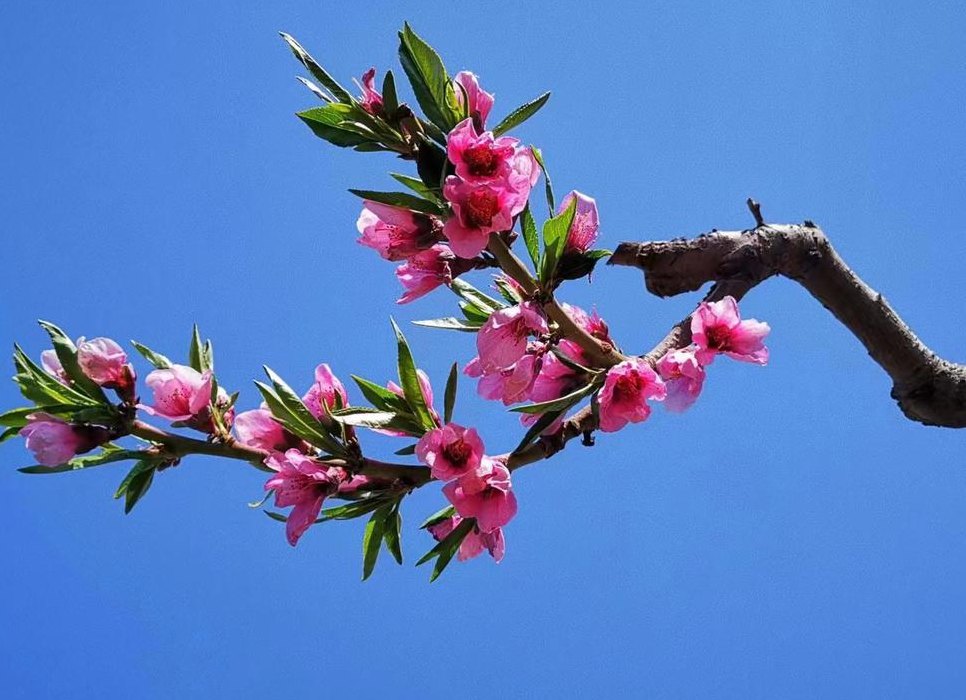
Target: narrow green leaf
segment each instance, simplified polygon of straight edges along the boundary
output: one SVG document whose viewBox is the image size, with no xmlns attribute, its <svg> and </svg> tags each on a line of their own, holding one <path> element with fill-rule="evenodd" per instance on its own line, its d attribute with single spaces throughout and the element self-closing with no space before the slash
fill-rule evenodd
<svg viewBox="0 0 966 700">
<path fill-rule="evenodd" d="M 387 498 L 382 496 L 375 496 L 344 505 L 331 508 L 323 509 L 320 514 L 322 516 L 315 522 L 324 522 L 330 520 L 345 520 L 357 518 L 369 513 L 387 504 Z"/>
<path fill-rule="evenodd" d="M 436 423 L 430 412 L 420 384 L 416 365 L 408 343 L 404 335 L 394 319 L 390 319 L 392 327 L 396 337 L 399 380 L 400 385 L 418 423 L 426 430 L 430 430 L 436 427 Z"/>
<path fill-rule="evenodd" d="M 159 353 L 153 351 L 147 347 L 136 341 L 132 340 L 131 343 L 136 350 L 150 363 L 157 369 L 166 369 L 171 367 L 173 363 L 165 356 Z"/>
<path fill-rule="evenodd" d="M 384 524 L 383 536 L 386 547 L 398 564 L 403 565 L 403 557 L 401 543 L 401 535 L 402 519 L 399 510 L 400 501 L 396 501 L 394 506 L 387 515 Z"/>
<path fill-rule="evenodd" d="M 334 101 L 334 98 L 319 87 L 316 83 L 301 76 L 296 76 L 296 79 L 308 89 L 317 97 L 324 102 L 329 103 Z"/>
<path fill-rule="evenodd" d="M 482 322 L 474 322 L 462 320 L 452 317 L 445 317 L 445 318 L 421 320 L 413 321 L 412 323 L 419 326 L 460 331 L 465 332 L 477 332 L 482 325 Z"/>
<path fill-rule="evenodd" d="M 45 413 L 62 417 L 71 415 L 79 411 L 90 408 L 82 405 L 72 405 L 54 404 L 52 405 L 46 405 L 23 407 L 10 410 L 0 415 L 0 426 L 7 426 L 19 429 L 28 423 L 27 416 L 34 413 Z"/>
<path fill-rule="evenodd" d="M 545 190 L 548 207 L 549 215 L 554 216 L 556 207 L 552 184 L 550 175 L 543 158 L 542 151 L 535 146 L 531 146 L 532 153 L 542 169 L 545 182 Z"/>
<path fill-rule="evenodd" d="M 455 515 L 455 508 L 451 505 L 447 505 L 427 518 L 419 527 L 419 529 L 424 529 L 443 521 Z"/>
<path fill-rule="evenodd" d="M 595 391 L 600 385 L 596 383 L 591 383 L 572 392 L 566 395 L 553 400 L 537 403 L 513 407 L 509 411 L 530 414 L 538 414 L 550 411 L 562 411 L 567 409 Z"/>
<path fill-rule="evenodd" d="M 49 335 L 56 354 L 67 376 L 73 383 L 74 388 L 86 395 L 98 403 L 107 404 L 109 402 L 102 388 L 88 377 L 82 370 L 77 359 L 77 350 L 74 344 L 66 334 L 54 324 L 42 320 L 38 322 Z"/>
<path fill-rule="evenodd" d="M 535 423 L 529 429 L 521 441 L 514 450 L 514 453 L 522 451 L 536 439 L 560 417 L 566 412 L 564 411 L 550 411 L 540 415 Z"/>
<path fill-rule="evenodd" d="M 429 187 L 420 179 L 397 173 L 390 173 L 391 176 L 398 182 L 411 190 L 424 199 L 438 201 L 439 197 L 439 191 Z"/>
<path fill-rule="evenodd" d="M 510 130 L 526 121 L 542 108 L 549 98 L 552 93 L 546 92 L 533 100 L 517 108 L 506 117 L 492 130 L 495 137 L 498 136 Z"/>
<path fill-rule="evenodd" d="M 456 123 L 457 117 L 447 99 L 447 90 L 449 78 L 444 65 L 437 52 L 413 31 L 407 22 L 399 34 L 400 42 L 399 52 L 400 62 L 409 79 L 418 103 L 429 120 L 445 132 L 449 132 Z"/>
<path fill-rule="evenodd" d="M 544 250 L 540 274 L 540 281 L 545 283 L 553 279 L 559 261 L 565 250 L 570 228 L 576 213 L 577 199 L 573 198 L 565 210 L 558 215 L 552 217 L 545 222 L 543 229 Z"/>
<path fill-rule="evenodd" d="M 286 523 L 288 519 L 286 515 L 272 511 L 265 510 L 264 513 L 270 518 L 274 520 L 279 522 Z"/>
<path fill-rule="evenodd" d="M 475 519 L 466 519 L 446 538 L 447 546 L 440 551 L 430 578 L 431 583 L 435 581 L 442 573 L 458 550 L 463 541 L 475 525 Z"/>
<path fill-rule="evenodd" d="M 381 550 L 387 507 L 383 506 L 372 514 L 365 528 L 363 540 L 363 570 L 362 581 L 366 580 L 371 576 Z"/>
<path fill-rule="evenodd" d="M 189 366 L 199 372 L 203 372 L 206 368 L 204 365 L 202 357 L 203 353 L 203 345 L 200 336 L 198 325 L 194 323 L 188 356 L 189 360 Z"/>
<path fill-rule="evenodd" d="M 444 397 L 444 416 L 443 418 L 444 424 L 451 422 L 457 395 L 459 372 L 457 363 L 453 363 L 446 383 Z"/>
<path fill-rule="evenodd" d="M 393 73 L 389 69 L 385 74 L 382 87 L 383 106 L 386 114 L 391 117 L 397 110 L 399 106 L 398 98 Z"/>
<path fill-rule="evenodd" d="M 50 375 L 40 367 L 15 344 L 14 349 L 14 363 L 18 373 L 13 377 L 25 398 L 39 404 L 72 404 L 88 406 L 97 406 L 102 404 L 87 394 L 65 385 Z"/>
<path fill-rule="evenodd" d="M 428 552 L 415 563 L 417 567 L 439 556 L 445 549 L 452 548 L 455 552 L 462 540 L 472 529 L 476 522 L 474 518 L 466 518 L 445 538 L 439 542 Z"/>
<path fill-rule="evenodd" d="M 157 462 L 150 460 L 142 460 L 133 467 L 118 488 L 114 495 L 115 500 L 123 495 L 125 499 L 125 514 L 130 513 L 133 508 L 146 493 L 152 484 Z"/>
<path fill-rule="evenodd" d="M 256 380 L 255 384 L 273 415 L 288 431 L 313 445 L 334 455 L 343 456 L 345 452 L 344 447 L 331 436 L 314 416 L 302 405 L 303 411 L 293 410 L 291 398 L 294 392 L 288 395 L 288 399 L 284 400 L 279 395 L 276 390 Z M 295 398 L 301 403 L 297 396 Z"/>
<path fill-rule="evenodd" d="M 350 375 L 359 387 L 365 398 L 375 407 L 383 411 L 398 413 L 404 413 L 409 411 L 404 398 L 384 387 L 356 375 Z"/>
<path fill-rule="evenodd" d="M 485 312 L 490 313 L 507 307 L 507 305 L 483 293 L 467 282 L 459 278 L 453 280 L 450 288 L 459 296 Z"/>
<path fill-rule="evenodd" d="M 398 207 L 426 214 L 437 215 L 443 213 L 440 205 L 433 201 L 427 200 L 404 192 L 384 192 L 350 189 L 351 193 L 363 199 Z"/>
<path fill-rule="evenodd" d="M 416 444 L 412 444 L 394 451 L 394 454 L 400 456 L 407 456 L 415 454 Z"/>
<path fill-rule="evenodd" d="M 329 90 L 339 102 L 348 103 L 353 102 L 353 96 L 344 88 L 326 71 L 308 53 L 292 36 L 284 32 L 280 32 L 281 37 L 288 45 L 296 57 L 325 88 Z"/>
<path fill-rule="evenodd" d="M 538 233 L 534 219 L 528 203 L 521 214 L 520 220 L 524 242 L 535 270 L 540 270 L 540 247 Z"/>
</svg>

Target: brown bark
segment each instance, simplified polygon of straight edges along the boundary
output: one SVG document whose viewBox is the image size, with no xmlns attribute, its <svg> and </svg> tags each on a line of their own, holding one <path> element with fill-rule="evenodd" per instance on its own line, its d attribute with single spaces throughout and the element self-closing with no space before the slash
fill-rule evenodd
<svg viewBox="0 0 966 700">
<path fill-rule="evenodd" d="M 663 297 L 696 290 L 709 282 L 715 283 L 709 296 L 719 298 L 728 293 L 738 299 L 766 278 L 781 275 L 799 283 L 859 339 L 875 362 L 885 370 L 893 381 L 892 395 L 907 418 L 926 425 L 959 428 L 966 427 L 966 366 L 942 359 L 925 346 L 882 296 L 860 279 L 841 259 L 822 230 L 810 222 L 800 225 L 763 225 L 756 202 L 748 201 L 759 225 L 747 231 L 715 231 L 694 238 L 645 243 L 621 243 L 608 264 L 636 267 L 643 270 L 647 291 Z M 668 349 L 686 344 L 691 336 L 684 321 L 647 357 L 655 359 Z"/>
</svg>

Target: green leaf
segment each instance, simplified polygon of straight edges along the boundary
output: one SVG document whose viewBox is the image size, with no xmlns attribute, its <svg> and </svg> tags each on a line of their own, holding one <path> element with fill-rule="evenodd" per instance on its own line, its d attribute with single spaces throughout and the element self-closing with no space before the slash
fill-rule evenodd
<svg viewBox="0 0 966 700">
<path fill-rule="evenodd" d="M 408 432 L 418 432 L 418 428 L 414 426 L 412 420 L 408 420 L 397 413 L 389 411 L 382 411 L 360 407 L 351 408 L 333 412 L 334 419 L 345 425 L 375 429 L 385 429 L 389 428 L 403 430 L 403 425 L 409 427 Z"/>
<path fill-rule="evenodd" d="M 398 98 L 393 74 L 391 70 L 388 70 L 384 77 L 382 88 L 383 105 L 385 113 L 391 117 L 397 110 L 399 106 Z"/>
<path fill-rule="evenodd" d="M 460 301 L 458 304 L 468 322 L 480 328 L 485 324 L 492 312 L 487 310 L 482 310 L 470 302 Z"/>
<path fill-rule="evenodd" d="M 274 520 L 279 522 L 286 523 L 288 519 L 286 515 L 272 511 L 265 510 L 264 513 L 270 518 Z"/>
<path fill-rule="evenodd" d="M 436 427 L 436 423 L 430 412 L 420 384 L 415 362 L 406 338 L 394 320 L 390 319 L 397 342 L 397 351 L 399 382 L 405 397 L 419 425 L 426 430 L 430 430 Z"/>
<path fill-rule="evenodd" d="M 274 417 L 290 432 L 313 445 L 334 455 L 345 456 L 345 449 L 308 410 L 297 395 L 276 375 L 267 368 L 265 368 L 273 382 L 273 388 L 257 381 L 255 383 Z"/>
<path fill-rule="evenodd" d="M 535 222 L 528 203 L 521 214 L 520 220 L 524 242 L 532 262 L 535 270 L 539 270 L 540 266 L 540 248 L 539 239 Z"/>
<path fill-rule="evenodd" d="M 18 427 L 9 427 L 0 432 L 0 444 L 18 435 L 20 428 Z"/>
<path fill-rule="evenodd" d="M 463 540 L 472 530 L 476 523 L 475 519 L 467 518 L 462 521 L 452 532 L 417 562 L 417 566 L 436 558 L 436 563 L 429 582 L 435 581 L 446 567 L 459 548 Z"/>
<path fill-rule="evenodd" d="M 419 527 L 419 529 L 425 529 L 441 522 L 455 515 L 456 513 L 455 508 L 451 505 L 447 505 L 427 518 Z"/>
<path fill-rule="evenodd" d="M 438 203 L 406 193 L 398 192 L 384 192 L 350 189 L 351 193 L 363 199 L 368 200 L 427 214 L 438 215 L 444 212 Z"/>
<path fill-rule="evenodd" d="M 459 372 L 457 363 L 453 363 L 446 383 L 444 397 L 444 416 L 443 418 L 444 424 L 451 422 L 457 395 Z"/>
<path fill-rule="evenodd" d="M 546 92 L 533 100 L 517 108 L 506 117 L 492 130 L 494 136 L 498 136 L 512 129 L 527 120 L 543 107 L 552 93 Z"/>
<path fill-rule="evenodd" d="M 189 366 L 201 373 L 207 370 L 213 369 L 212 364 L 212 348 L 210 340 L 203 343 L 200 336 L 198 325 L 194 323 L 192 337 L 189 348 Z"/>
<path fill-rule="evenodd" d="M 394 454 L 400 456 L 407 456 L 415 454 L 417 444 L 412 444 L 394 451 Z"/>
<path fill-rule="evenodd" d="M 42 320 L 38 322 L 50 337 L 53 347 L 66 375 L 73 383 L 74 388 L 85 394 L 98 403 L 108 404 L 109 401 L 102 388 L 87 376 L 82 370 L 77 359 L 77 350 L 74 344 L 66 334 L 54 324 Z"/>
<path fill-rule="evenodd" d="M 403 557 L 401 545 L 401 535 L 402 519 L 399 511 L 400 501 L 396 501 L 395 505 L 388 513 L 384 522 L 383 536 L 385 543 L 387 549 L 400 566 L 403 564 Z"/>
<path fill-rule="evenodd" d="M 314 108 L 297 113 L 298 117 L 319 137 L 339 147 L 354 147 L 365 144 L 377 143 L 379 139 L 378 135 L 358 122 L 360 108 L 353 105 L 347 105 L 339 103 L 333 103 Z"/>
<path fill-rule="evenodd" d="M 19 472 L 27 474 L 53 474 L 79 470 L 125 460 L 140 460 L 145 456 L 143 451 L 123 449 L 109 445 L 103 447 L 101 451 L 95 454 L 75 457 L 65 464 L 52 467 L 37 465 L 18 469 Z"/>
<path fill-rule="evenodd" d="M 424 199 L 438 201 L 439 197 L 439 190 L 430 188 L 420 179 L 397 173 L 390 173 L 391 176 L 398 182 L 411 190 Z"/>
<path fill-rule="evenodd" d="M 483 293 L 467 282 L 459 278 L 454 279 L 450 287 L 456 294 L 488 315 L 493 312 L 507 307 L 507 305 Z"/>
<path fill-rule="evenodd" d="M 591 383 L 566 395 L 553 400 L 514 407 L 509 410 L 516 412 L 530 414 L 538 414 L 550 411 L 555 411 L 559 412 L 567 409 L 595 391 L 599 387 L 599 383 Z"/>
<path fill-rule="evenodd" d="M 142 460 L 134 466 L 122 482 L 115 493 L 113 498 L 118 499 L 123 495 L 125 499 L 125 514 L 130 513 L 139 500 L 146 494 L 152 483 L 157 462 L 149 460 Z"/>
<path fill-rule="evenodd" d="M 68 417 L 80 411 L 88 410 L 90 406 L 53 404 L 54 405 L 46 405 L 23 407 L 10 410 L 0 415 L 0 426 L 7 426 L 19 429 L 28 423 L 27 416 L 36 413 L 45 413 L 61 417 Z"/>
<path fill-rule="evenodd" d="M 513 285 L 508 277 L 498 276 L 494 280 L 494 284 L 501 295 L 507 302 L 513 305 L 521 303 L 524 299 L 518 290 L 518 288 Z"/>
<path fill-rule="evenodd" d="M 329 90 L 339 102 L 350 103 L 355 98 L 344 88 L 309 55 L 307 51 L 289 34 L 280 31 L 281 36 L 296 57 L 325 88 Z"/>
<path fill-rule="evenodd" d="M 369 513 L 387 504 L 387 498 L 383 496 L 374 496 L 365 499 L 340 506 L 324 509 L 320 513 L 320 518 L 315 522 L 324 522 L 330 520 L 345 520 L 357 518 Z"/>
<path fill-rule="evenodd" d="M 418 134 L 416 138 L 418 146 L 416 157 L 416 163 L 418 175 L 427 188 L 441 190 L 446 176 L 451 170 L 451 165 L 447 157 L 446 152 L 441 146 Z M 444 135 L 443 144 L 446 139 Z"/>
<path fill-rule="evenodd" d="M 399 55 L 401 64 L 408 77 L 419 104 L 428 119 L 445 132 L 449 132 L 457 122 L 458 116 L 447 98 L 452 94 L 452 88 L 444 64 L 436 51 L 412 31 L 407 22 L 399 35 L 400 40 Z"/>
<path fill-rule="evenodd" d="M 521 451 L 531 444 L 534 440 L 538 438 L 542 432 L 548 428 L 561 416 L 566 412 L 564 411 L 550 411 L 540 415 L 536 422 L 531 426 L 521 441 L 514 450 L 514 453 Z"/>
<path fill-rule="evenodd" d="M 383 411 L 398 413 L 404 413 L 408 412 L 408 407 L 403 397 L 401 397 L 388 389 L 356 375 L 350 375 L 359 387 L 365 398 L 375 407 Z"/>
<path fill-rule="evenodd" d="M 327 93 L 319 87 L 316 83 L 301 76 L 296 76 L 296 79 L 308 89 L 317 97 L 324 102 L 332 102 L 333 98 Z"/>
<path fill-rule="evenodd" d="M 550 218 L 544 224 L 543 231 L 544 251 L 540 273 L 540 281 L 545 283 L 553 279 L 559 261 L 565 250 L 570 228 L 576 213 L 577 198 L 573 198 L 565 210 L 558 215 Z"/>
<path fill-rule="evenodd" d="M 452 317 L 445 317 L 445 318 L 421 320 L 413 321 L 412 323 L 419 326 L 452 330 L 467 332 L 477 332 L 484 322 L 465 321 Z"/>
<path fill-rule="evenodd" d="M 551 179 L 550 175 L 543 158 L 542 151 L 535 146 L 531 146 L 531 150 L 535 158 L 542 169 L 545 182 L 545 190 L 549 213 L 552 218 L 555 212 L 555 202 Z"/>
<path fill-rule="evenodd" d="M 383 506 L 372 514 L 365 528 L 363 540 L 363 570 L 362 581 L 367 580 L 373 572 L 381 548 L 386 515 L 387 506 Z"/>
<path fill-rule="evenodd" d="M 15 344 L 14 349 L 14 363 L 17 373 L 14 378 L 24 397 L 38 404 L 72 404 L 88 406 L 99 406 L 103 404 L 84 393 L 62 383 L 42 369 L 27 356 L 19 346 Z"/>
<path fill-rule="evenodd" d="M 152 350 L 138 342 L 132 340 L 131 343 L 136 350 L 150 363 L 157 369 L 166 369 L 171 367 L 173 363 L 165 356 Z"/>
</svg>

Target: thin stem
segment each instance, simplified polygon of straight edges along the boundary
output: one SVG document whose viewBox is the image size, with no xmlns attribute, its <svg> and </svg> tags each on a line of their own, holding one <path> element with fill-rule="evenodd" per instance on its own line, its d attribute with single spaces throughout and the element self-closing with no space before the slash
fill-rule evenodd
<svg viewBox="0 0 966 700">
<path fill-rule="evenodd" d="M 617 364 L 626 358 L 609 345 L 604 345 L 573 320 L 552 296 L 543 305 L 548 317 L 556 322 L 562 334 L 581 347 L 594 365 L 606 368 Z M 502 270 L 519 284 L 527 294 L 537 294 L 540 290 L 539 284 L 531 275 L 522 261 L 516 256 L 498 233 L 492 233 L 489 239 L 488 249 L 498 261 Z"/>
</svg>

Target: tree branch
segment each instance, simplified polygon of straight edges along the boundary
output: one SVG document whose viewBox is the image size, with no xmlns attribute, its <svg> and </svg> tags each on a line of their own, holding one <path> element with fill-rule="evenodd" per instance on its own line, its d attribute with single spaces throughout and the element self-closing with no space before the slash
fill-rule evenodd
<svg viewBox="0 0 966 700">
<path fill-rule="evenodd" d="M 875 362 L 893 379 L 892 395 L 907 418 L 927 425 L 958 428 L 966 427 L 966 366 L 942 359 L 927 348 L 893 310 L 884 297 L 865 284 L 841 259 L 821 229 L 808 221 L 803 225 L 761 225 L 750 231 L 715 231 L 695 238 L 646 243 L 622 242 L 607 264 L 637 267 L 644 272 L 646 289 L 662 298 L 698 289 L 707 282 L 716 282 L 711 294 L 719 297 L 727 293 L 739 298 L 770 276 L 781 275 L 799 283 L 859 339 Z M 681 324 L 674 331 L 673 345 L 690 342 L 690 331 Z"/>
</svg>

